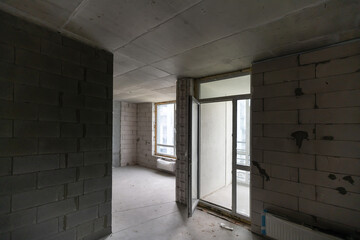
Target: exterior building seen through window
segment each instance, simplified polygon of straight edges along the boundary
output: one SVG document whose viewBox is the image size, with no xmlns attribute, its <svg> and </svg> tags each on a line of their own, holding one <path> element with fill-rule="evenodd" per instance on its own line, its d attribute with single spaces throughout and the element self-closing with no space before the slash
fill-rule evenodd
<svg viewBox="0 0 360 240">
<path fill-rule="evenodd" d="M 163 156 L 165 157 L 176 158 L 176 146 L 175 123 L 175 111 L 176 113 L 175 106 L 175 102 L 165 102 L 163 103 L 156 103 L 155 106 L 155 155 Z"/>
</svg>

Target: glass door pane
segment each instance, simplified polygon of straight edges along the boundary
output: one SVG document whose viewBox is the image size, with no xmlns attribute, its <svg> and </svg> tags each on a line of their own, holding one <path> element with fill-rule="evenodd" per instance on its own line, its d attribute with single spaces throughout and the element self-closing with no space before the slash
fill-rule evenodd
<svg viewBox="0 0 360 240">
<path fill-rule="evenodd" d="M 245 99 L 243 100 L 237 100 L 236 127 L 236 192 L 236 213 L 249 217 L 250 215 L 250 99 Z"/>
<path fill-rule="evenodd" d="M 250 172 L 248 171 L 241 170 L 237 169 L 236 172 L 236 190 L 237 192 L 236 197 L 237 201 L 236 206 L 236 212 L 239 214 L 249 217 L 250 215 Z"/>
<path fill-rule="evenodd" d="M 236 150 L 237 156 L 236 161 L 237 165 L 251 166 L 250 165 L 250 130 L 250 101 L 251 100 L 248 99 L 244 100 L 237 100 L 237 139 Z"/>
<path fill-rule="evenodd" d="M 233 121 L 233 108 L 231 100 L 224 102 L 202 103 L 200 106 L 200 185 L 200 198 L 206 201 L 231 210 L 232 206 L 232 155 L 233 148 L 232 143 Z"/>
</svg>

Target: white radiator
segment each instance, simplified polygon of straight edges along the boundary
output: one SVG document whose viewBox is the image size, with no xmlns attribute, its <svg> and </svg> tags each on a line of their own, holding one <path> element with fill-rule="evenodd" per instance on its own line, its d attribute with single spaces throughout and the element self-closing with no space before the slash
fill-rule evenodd
<svg viewBox="0 0 360 240">
<path fill-rule="evenodd" d="M 157 158 L 157 168 L 163 170 L 173 173 L 175 172 L 175 170 L 176 164 L 175 166 L 175 161 L 167 161 L 159 158 L 158 160 Z"/>
<path fill-rule="evenodd" d="M 266 212 L 262 216 L 262 234 L 277 240 L 340 240 L 342 239 L 312 229 L 295 223 L 293 223 Z"/>
</svg>

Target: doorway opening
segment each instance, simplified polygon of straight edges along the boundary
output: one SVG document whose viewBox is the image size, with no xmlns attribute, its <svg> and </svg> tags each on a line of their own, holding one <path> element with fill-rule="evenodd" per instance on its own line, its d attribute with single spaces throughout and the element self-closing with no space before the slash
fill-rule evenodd
<svg viewBox="0 0 360 240">
<path fill-rule="evenodd" d="M 196 159 L 193 155 L 191 160 L 192 166 L 196 165 L 197 175 L 192 172 L 191 175 L 193 200 L 192 210 L 196 203 L 196 197 L 203 204 L 207 205 L 239 218 L 250 221 L 250 114 L 250 75 L 242 73 L 235 75 L 230 75 L 221 79 L 215 78 L 199 79 L 197 83 L 197 99 L 192 99 L 193 105 L 198 107 L 197 111 L 191 111 L 191 119 L 198 118 L 197 124 L 192 120 L 192 129 L 198 128 L 197 139 L 193 130 L 190 149 L 192 153 L 197 151 Z M 199 183 L 194 186 L 194 182 Z M 195 198 L 194 193 L 198 193 Z M 196 151 L 193 150 L 197 147 Z"/>
<path fill-rule="evenodd" d="M 223 207 L 229 210 L 232 208 L 232 122 L 233 118 L 232 113 L 232 101 L 224 101 L 222 102 L 216 102 L 200 104 L 200 186 L 200 199 Z"/>
<path fill-rule="evenodd" d="M 112 230 L 114 238 L 126 239 L 126 235 L 134 239 L 142 238 L 135 231 L 139 231 L 145 223 L 149 224 L 155 221 L 161 217 L 173 213 L 177 206 L 175 195 L 176 185 L 174 167 L 176 162 L 175 147 L 175 101 L 170 102 L 148 103 L 140 103 L 118 102 L 113 104 L 113 150 L 117 150 L 113 154 L 112 185 Z"/>
</svg>

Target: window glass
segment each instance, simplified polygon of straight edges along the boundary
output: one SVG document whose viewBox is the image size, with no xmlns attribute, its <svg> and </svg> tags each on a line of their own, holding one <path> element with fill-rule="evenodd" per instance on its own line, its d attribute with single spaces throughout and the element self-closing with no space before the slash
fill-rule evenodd
<svg viewBox="0 0 360 240">
<path fill-rule="evenodd" d="M 236 170 L 236 181 L 237 183 L 236 187 L 237 197 L 237 201 L 236 205 L 237 207 L 236 212 L 242 215 L 249 216 L 250 216 L 250 172 L 248 171 Z"/>
<path fill-rule="evenodd" d="M 250 131 L 250 101 L 251 100 L 248 99 L 244 100 L 238 100 L 237 103 L 237 142 L 236 146 L 237 160 L 237 164 L 240 165 L 250 166 Z"/>
<path fill-rule="evenodd" d="M 167 103 L 163 104 L 163 103 L 156 104 L 156 154 L 161 155 L 175 157 L 175 103 L 173 102 L 171 103 Z"/>
<path fill-rule="evenodd" d="M 174 156 L 175 154 L 174 149 L 175 151 L 174 147 L 165 147 L 157 145 L 157 154 L 165 155 Z"/>
<path fill-rule="evenodd" d="M 250 94 L 250 75 L 244 75 L 246 76 L 242 76 L 231 78 L 226 79 L 219 81 L 213 81 L 200 83 L 199 96 L 200 99 L 216 98 L 219 97 L 233 96 L 245 94 Z"/>
</svg>

